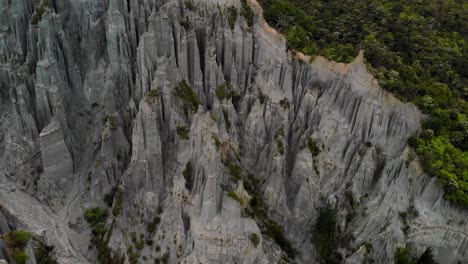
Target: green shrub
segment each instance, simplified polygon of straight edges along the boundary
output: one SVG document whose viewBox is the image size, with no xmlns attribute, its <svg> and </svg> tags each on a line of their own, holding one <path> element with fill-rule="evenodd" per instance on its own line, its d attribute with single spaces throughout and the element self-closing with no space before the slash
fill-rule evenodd
<svg viewBox="0 0 468 264">
<path fill-rule="evenodd" d="M 187 16 L 186 19 L 180 21 L 180 25 L 186 30 L 190 29 L 190 24 L 191 26 L 190 20 Z"/>
<path fill-rule="evenodd" d="M 85 219 L 93 226 L 103 222 L 107 219 L 107 210 L 103 209 L 104 208 L 94 207 L 96 208 L 92 208 L 85 210 Z"/>
<path fill-rule="evenodd" d="M 262 200 L 256 194 L 252 194 L 252 198 L 250 202 L 253 211 L 258 218 L 262 223 L 264 227 L 262 233 L 270 237 L 280 246 L 283 251 L 285 251 L 289 258 L 294 258 L 296 254 L 296 251 L 288 239 L 287 239 L 282 226 L 271 219 L 267 215 L 268 211 Z"/>
<path fill-rule="evenodd" d="M 177 133 L 181 139 L 188 140 L 189 138 L 189 129 L 188 131 L 187 127 L 183 126 L 177 126 L 176 129 Z"/>
<path fill-rule="evenodd" d="M 105 223 L 107 219 L 108 214 L 106 209 L 96 207 L 85 210 L 85 217 L 86 221 L 90 224 L 91 228 L 91 233 L 92 235 L 90 239 L 91 243 L 95 246 L 98 251 L 98 259 L 102 262 L 111 261 L 112 259 L 111 255 L 111 251 L 108 247 L 104 237 L 108 230 L 105 226 Z"/>
<path fill-rule="evenodd" d="M 259 236 L 255 233 L 253 233 L 252 235 L 251 233 L 250 239 L 253 244 L 256 249 L 258 245 L 260 241 L 260 240 Z"/>
<path fill-rule="evenodd" d="M 457 204 L 468 207 L 468 185 L 466 180 L 468 177 L 468 153 L 455 148 L 451 143 L 448 137 L 444 136 L 437 136 L 439 137 L 434 137 L 427 141 L 419 138 L 418 142 L 417 153 L 421 156 L 424 166 L 429 174 L 440 178 L 445 187 L 445 198 Z"/>
<path fill-rule="evenodd" d="M 285 151 L 284 146 L 281 139 L 279 137 L 277 140 L 276 138 L 277 151 L 282 155 L 283 155 Z"/>
<path fill-rule="evenodd" d="M 137 238 L 136 232 L 132 232 L 130 234 L 131 240 L 134 244 L 135 242 L 136 244 Z"/>
<path fill-rule="evenodd" d="M 367 253 L 370 253 L 371 252 L 373 247 L 371 243 L 367 242 L 366 241 L 363 245 L 365 248 Z"/>
<path fill-rule="evenodd" d="M 230 26 L 231 30 L 234 30 L 236 21 L 237 21 L 238 15 L 238 11 L 236 7 L 232 6 L 231 6 L 227 8 L 228 14 L 228 22 Z"/>
<path fill-rule="evenodd" d="M 269 219 L 268 218 L 267 215 L 267 211 L 266 207 L 261 199 L 255 194 L 253 194 L 250 203 L 253 210 L 257 217 L 263 222 L 264 222 Z"/>
<path fill-rule="evenodd" d="M 156 231 L 161 220 L 162 219 L 158 216 L 157 216 L 153 218 L 153 221 L 148 223 L 147 226 L 147 230 L 149 234 L 154 234 L 155 230 Z"/>
<path fill-rule="evenodd" d="M 115 200 L 114 205 L 112 209 L 112 214 L 114 217 L 118 217 L 120 214 L 122 210 L 124 195 L 124 190 L 123 190 L 119 188 L 116 192 L 115 196 Z"/>
<path fill-rule="evenodd" d="M 228 196 L 239 202 L 241 206 L 245 206 L 245 204 L 244 200 L 233 191 L 229 191 L 228 194 Z"/>
<path fill-rule="evenodd" d="M 296 250 L 295 250 L 290 242 L 286 237 L 283 226 L 270 219 L 269 218 L 266 222 L 265 220 L 265 225 L 266 229 L 265 234 L 273 238 L 276 243 L 285 251 L 288 256 L 288 257 L 293 259 L 296 254 Z"/>
<path fill-rule="evenodd" d="M 416 264 L 437 264 L 437 263 L 434 259 L 431 246 L 426 248 L 426 249 L 417 261 Z"/>
<path fill-rule="evenodd" d="M 36 7 L 34 15 L 32 16 L 31 23 L 34 25 L 38 24 L 38 22 L 42 19 L 42 15 L 45 13 L 46 9 L 42 6 L 41 7 L 40 5 Z"/>
<path fill-rule="evenodd" d="M 285 110 L 288 108 L 289 108 L 289 102 L 287 98 L 283 98 L 283 99 L 279 101 L 280 106 Z"/>
<path fill-rule="evenodd" d="M 237 179 L 240 179 L 241 174 L 242 170 L 240 166 L 236 164 L 231 164 L 228 166 L 229 172 L 229 173 Z"/>
<path fill-rule="evenodd" d="M 238 106 L 239 108 L 239 103 L 241 99 L 241 94 L 239 92 L 235 91 L 231 93 L 232 99 L 231 98 L 232 103 L 234 106 L 237 112 L 238 110 L 239 112 Z"/>
<path fill-rule="evenodd" d="M 183 172 L 183 174 L 185 181 L 185 186 L 187 190 L 191 191 L 191 190 L 193 186 L 193 183 L 192 168 L 190 160 L 189 162 L 188 161 Z"/>
<path fill-rule="evenodd" d="M 28 231 L 22 230 L 16 230 L 5 234 L 4 237 L 6 241 L 9 248 L 18 249 L 24 249 L 24 248 L 32 237 L 30 233 Z"/>
<path fill-rule="evenodd" d="M 221 101 L 226 98 L 227 99 L 229 99 L 231 96 L 231 87 L 229 82 L 225 82 L 224 84 L 220 85 L 216 88 L 215 92 L 219 100 Z"/>
<path fill-rule="evenodd" d="M 222 144 L 217 135 L 214 134 L 213 133 L 212 138 L 214 141 L 217 148 L 219 148 L 221 145 Z"/>
<path fill-rule="evenodd" d="M 52 252 L 54 248 L 53 246 L 46 245 L 44 242 L 39 240 L 38 242 L 38 246 L 34 248 L 34 254 L 36 261 L 37 264 L 58 264 L 58 263 L 54 256 L 52 256 Z"/>
<path fill-rule="evenodd" d="M 195 10 L 195 6 L 193 2 L 194 1 L 185 1 L 185 6 L 188 10 L 193 11 Z"/>
<path fill-rule="evenodd" d="M 231 123 L 229 118 L 229 114 L 227 110 L 225 109 L 222 110 L 224 119 L 226 124 L 226 128 L 229 130 L 231 126 Z"/>
<path fill-rule="evenodd" d="M 91 242 L 95 245 L 97 246 L 101 244 L 104 236 L 107 231 L 107 230 L 104 223 L 100 223 L 95 225 L 92 227 L 92 233 Z"/>
<path fill-rule="evenodd" d="M 3 237 L 7 244 L 8 250 L 17 264 L 24 264 L 29 260 L 29 256 L 27 254 L 24 250 L 27 244 L 31 239 L 31 237 L 32 237 L 30 233 L 24 230 L 17 230 L 4 234 Z"/>
<path fill-rule="evenodd" d="M 151 98 L 158 97 L 160 93 L 161 87 L 158 86 L 157 88 L 149 91 L 147 95 L 147 96 Z"/>
<path fill-rule="evenodd" d="M 18 250 L 13 253 L 13 259 L 14 259 L 16 264 L 26 264 L 29 259 L 29 257 L 27 253 L 21 250 Z"/>
<path fill-rule="evenodd" d="M 253 26 L 253 22 L 254 16 L 255 15 L 249 4 L 248 4 L 246 0 L 241 0 L 242 9 L 241 11 L 241 15 L 246 19 L 248 27 L 252 27 Z"/>
<path fill-rule="evenodd" d="M 278 130 L 275 137 L 279 137 L 279 136 L 283 137 L 285 136 L 284 127 L 285 126 L 281 126 Z"/>
<path fill-rule="evenodd" d="M 216 116 L 212 113 L 210 113 L 210 118 L 215 122 L 217 122 L 217 120 Z"/>
<path fill-rule="evenodd" d="M 411 253 L 411 250 L 405 247 L 405 248 L 401 247 L 397 247 L 394 253 L 394 263 L 397 264 L 437 264 L 433 257 L 432 249 L 431 247 L 427 247 L 425 251 L 423 252 L 419 258 Z"/>
<path fill-rule="evenodd" d="M 315 226 L 313 235 L 312 240 L 320 256 L 322 263 L 327 263 L 336 256 L 337 239 L 337 227 L 336 210 L 328 204 L 319 210 L 319 215 Z"/>
<path fill-rule="evenodd" d="M 191 110 L 194 114 L 197 110 L 199 105 L 202 105 L 201 101 L 185 80 L 184 80 L 179 83 L 175 89 L 175 95 L 176 95 L 186 102 Z"/>
<path fill-rule="evenodd" d="M 108 125 L 111 130 L 115 130 L 117 127 L 117 119 L 112 115 L 106 115 L 102 117 L 102 121 L 104 125 Z"/>
<path fill-rule="evenodd" d="M 140 251 L 143 250 L 144 246 L 144 240 L 140 239 L 139 241 L 138 239 L 135 243 L 135 248 Z"/>
<path fill-rule="evenodd" d="M 395 250 L 394 257 L 395 264 L 412 264 L 411 254 L 409 250 L 410 249 L 399 247 Z"/>
<path fill-rule="evenodd" d="M 309 136 L 307 140 L 307 146 L 312 156 L 314 157 L 318 156 L 320 152 L 320 148 L 319 148 L 314 140 Z"/>
<path fill-rule="evenodd" d="M 167 264 L 169 259 L 169 253 L 166 253 L 160 257 L 161 262 L 165 264 Z"/>
<path fill-rule="evenodd" d="M 138 261 L 140 257 L 140 253 L 137 251 L 133 252 L 133 247 L 131 246 L 129 246 L 128 250 L 127 248 L 127 253 L 129 258 L 129 262 L 132 264 L 138 264 Z"/>
</svg>

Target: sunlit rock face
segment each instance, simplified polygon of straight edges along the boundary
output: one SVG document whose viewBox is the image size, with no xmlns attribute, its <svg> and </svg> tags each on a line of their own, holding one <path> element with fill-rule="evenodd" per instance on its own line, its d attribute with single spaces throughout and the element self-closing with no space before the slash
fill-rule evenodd
<svg viewBox="0 0 468 264">
<path fill-rule="evenodd" d="M 402 103 L 380 88 L 367 70 L 361 53 L 350 65 L 340 64 L 287 51 L 285 39 L 264 23 L 258 3 L 249 2 L 255 13 L 252 28 L 243 14 L 240 0 L 185 1 L 167 0 L 66 0 L 62 1 L 0 0 L 0 199 L 3 210 L 0 214 L 0 229 L 2 233 L 21 228 L 43 236 L 52 246 L 59 263 L 97 263 L 102 256 L 90 242 L 91 228 L 84 217 L 85 210 L 94 207 L 108 208 L 104 243 L 116 263 L 155 263 L 155 259 L 166 258 L 168 263 L 278 263 L 287 259 L 288 253 L 265 232 L 265 221 L 274 221 L 283 227 L 285 235 L 296 252 L 294 261 L 298 263 L 319 263 L 319 256 L 313 244 L 314 228 L 320 209 L 328 203 L 337 210 L 337 250 L 345 263 L 391 263 L 396 246 L 409 245 L 417 255 L 430 245 L 439 263 L 468 263 L 468 212 L 443 200 L 443 190 L 435 179 L 424 174 L 414 153 L 406 144 L 408 138 L 418 130 L 422 116 L 413 105 Z M 252 198 L 263 201 L 267 220 L 261 218 L 251 205 Z M 10 260 L 3 249 L 0 259 Z M 39 7 L 43 9 L 42 17 L 37 15 Z"/>
</svg>

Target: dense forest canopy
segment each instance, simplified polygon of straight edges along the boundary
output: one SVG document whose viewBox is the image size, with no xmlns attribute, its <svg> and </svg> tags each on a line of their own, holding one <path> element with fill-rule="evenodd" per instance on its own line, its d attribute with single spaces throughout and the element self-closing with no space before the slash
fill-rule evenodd
<svg viewBox="0 0 468 264">
<path fill-rule="evenodd" d="M 421 157 L 425 170 L 428 174 L 439 177 L 445 188 L 445 198 L 468 208 L 468 105 L 466 101 L 468 97 L 468 2 L 463 0 L 298 0 L 259 0 L 264 10 L 264 15 L 267 21 L 285 35 L 291 47 L 308 55 L 321 55 L 336 61 L 351 62 L 360 50 L 364 50 L 365 58 L 371 71 L 376 77 L 383 88 L 393 93 L 401 100 L 415 103 L 429 117 L 423 125 L 422 133 L 411 138 L 409 143 Z"/>
</svg>

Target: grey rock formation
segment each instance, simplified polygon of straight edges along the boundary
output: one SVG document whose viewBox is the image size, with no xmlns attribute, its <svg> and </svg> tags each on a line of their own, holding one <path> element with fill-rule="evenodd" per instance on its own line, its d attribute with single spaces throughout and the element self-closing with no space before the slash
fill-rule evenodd
<svg viewBox="0 0 468 264">
<path fill-rule="evenodd" d="M 347 264 L 373 260 L 377 263 L 392 263 L 395 247 L 407 245 L 419 254 L 429 245 L 440 263 L 468 263 L 468 211 L 453 206 L 443 199 L 443 192 L 436 179 L 425 175 L 406 140 L 418 130 L 422 114 L 412 105 L 402 103 L 380 88 L 367 70 L 361 54 L 349 65 L 331 62 L 319 57 L 313 60 L 299 53 L 289 52 L 284 38 L 266 24 L 257 2 L 249 2 L 256 14 L 250 28 L 238 0 L 79 0 L 0 0 L 0 199 L 3 210 L 15 218 L 7 230 L 0 214 L 0 232 L 8 232 L 13 226 L 45 235 L 60 263 L 95 263 L 102 254 L 90 243 L 91 229 L 84 216 L 86 210 L 95 207 L 108 208 L 104 241 L 114 258 L 123 257 L 123 263 L 154 263 L 156 258 L 167 259 L 168 263 L 277 263 L 286 259 L 287 252 L 261 230 L 266 229 L 258 216 L 253 216 L 248 200 L 260 198 L 268 210 L 267 217 L 283 226 L 287 238 L 297 252 L 294 263 L 320 263 L 312 241 L 318 210 L 328 203 L 337 208 L 337 219 L 341 237 L 338 250 Z M 319 150 L 313 156 L 309 148 L 311 144 Z M 256 182 L 253 192 L 246 186 Z M 400 212 L 409 212 L 404 220 Z"/>
</svg>

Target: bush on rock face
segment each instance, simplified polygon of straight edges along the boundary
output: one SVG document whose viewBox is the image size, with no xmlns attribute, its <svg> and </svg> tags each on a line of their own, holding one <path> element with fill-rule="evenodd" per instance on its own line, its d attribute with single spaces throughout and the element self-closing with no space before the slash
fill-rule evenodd
<svg viewBox="0 0 468 264">
<path fill-rule="evenodd" d="M 32 237 L 30 233 L 24 230 L 16 230 L 5 234 L 3 236 L 7 243 L 9 253 L 10 253 L 17 264 L 24 264 L 29 260 L 29 256 L 28 255 L 24 250 L 27 244 L 31 239 Z"/>
<path fill-rule="evenodd" d="M 21 249 L 24 248 L 32 237 L 30 233 L 24 230 L 17 230 L 10 232 L 5 235 L 4 236 L 7 242 L 9 248 L 17 248 Z"/>
<path fill-rule="evenodd" d="M 259 236 L 255 233 L 253 233 L 252 235 L 251 233 L 250 239 L 253 244 L 256 249 L 258 245 L 260 241 L 260 240 Z"/>
</svg>

